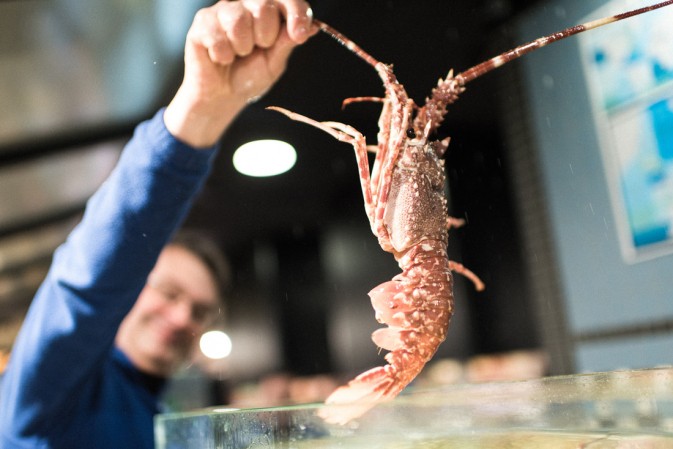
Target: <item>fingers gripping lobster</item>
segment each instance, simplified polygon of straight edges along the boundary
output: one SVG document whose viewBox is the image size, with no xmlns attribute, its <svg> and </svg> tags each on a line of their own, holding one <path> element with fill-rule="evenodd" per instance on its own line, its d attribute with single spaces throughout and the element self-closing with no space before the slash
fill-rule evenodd
<svg viewBox="0 0 673 449">
<path fill-rule="evenodd" d="M 443 157 L 450 139 L 435 141 L 431 139 L 447 112 L 448 105 L 452 104 L 465 89 L 466 83 L 524 54 L 571 35 L 671 4 L 673 0 L 569 28 L 515 48 L 455 76 L 452 71 L 432 91 L 424 106 L 418 107 L 397 80 L 390 66 L 379 62 L 346 37 L 325 23 L 314 21 L 322 30 L 336 39 L 374 68 L 383 82 L 386 97 L 361 97 L 346 99 L 343 105 L 360 101 L 377 101 L 383 104 L 379 123 L 378 144 L 374 147 L 367 146 L 365 137 L 353 127 L 337 122 L 320 122 L 279 107 L 269 107 L 293 119 L 311 125 L 354 147 L 366 211 L 372 230 L 384 250 L 392 253 L 403 272 L 373 289 L 369 294 L 378 321 L 389 326 L 373 332 L 372 338 L 375 344 L 390 352 L 384 357 L 388 364 L 365 371 L 329 396 L 326 403 L 349 405 L 322 409 L 321 416 L 329 422 L 343 424 L 359 416 L 380 401 L 394 398 L 417 376 L 445 338 L 453 311 L 452 271 L 468 277 L 479 291 L 485 288 L 483 282 L 462 264 L 448 260 L 447 252 L 449 228 L 463 225 L 463 220 L 447 216 L 446 181 Z M 370 171 L 367 151 L 373 151 L 377 154 Z"/>
</svg>

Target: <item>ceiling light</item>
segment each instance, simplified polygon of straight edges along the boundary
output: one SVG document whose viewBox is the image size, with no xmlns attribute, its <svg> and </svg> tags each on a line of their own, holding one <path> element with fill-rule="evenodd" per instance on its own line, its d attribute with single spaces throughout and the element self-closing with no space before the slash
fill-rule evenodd
<svg viewBox="0 0 673 449">
<path fill-rule="evenodd" d="M 283 141 L 266 139 L 249 142 L 239 147 L 235 152 L 233 156 L 233 163 L 236 170 L 245 175 L 256 177 L 264 177 L 277 175 L 286 172 L 294 166 L 297 156 L 294 147 L 288 143 Z"/>
<path fill-rule="evenodd" d="M 203 334 L 199 342 L 200 349 L 205 356 L 211 359 L 221 359 L 229 356 L 232 350 L 232 342 L 229 336 L 225 332 L 214 330 Z"/>
</svg>

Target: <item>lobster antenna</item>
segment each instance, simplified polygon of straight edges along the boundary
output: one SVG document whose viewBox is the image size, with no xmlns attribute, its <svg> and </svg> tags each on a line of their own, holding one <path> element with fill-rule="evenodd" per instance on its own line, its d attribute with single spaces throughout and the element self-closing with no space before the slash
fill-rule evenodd
<svg viewBox="0 0 673 449">
<path fill-rule="evenodd" d="M 455 76 L 456 81 L 463 85 L 505 64 L 526 54 L 543 47 L 551 43 L 571 36 L 592 29 L 657 9 L 673 4 L 673 0 L 668 0 L 650 6 L 644 7 L 627 12 L 604 18 L 567 28 L 563 30 L 519 46 L 502 54 L 477 65 Z"/>
<path fill-rule="evenodd" d="M 313 19 L 313 23 L 318 26 L 321 30 L 336 40 L 369 64 L 374 67 L 381 63 L 360 47 L 337 30 L 325 23 L 317 19 Z M 668 1 L 673 2 L 673 0 Z"/>
</svg>

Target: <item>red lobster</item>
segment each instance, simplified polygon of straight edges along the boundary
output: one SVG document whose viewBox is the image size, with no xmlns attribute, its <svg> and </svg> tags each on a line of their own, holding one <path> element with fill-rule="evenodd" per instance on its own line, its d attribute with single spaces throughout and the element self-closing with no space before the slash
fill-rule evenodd
<svg viewBox="0 0 673 449">
<path fill-rule="evenodd" d="M 278 107 L 269 108 L 283 113 L 292 119 L 310 124 L 354 146 L 366 211 L 372 230 L 384 250 L 393 254 L 402 270 L 401 274 L 373 289 L 369 294 L 378 321 L 389 326 L 373 332 L 372 339 L 379 347 L 391 351 L 384 357 L 389 364 L 368 370 L 337 390 L 328 397 L 326 404 L 348 404 L 321 410 L 321 416 L 329 422 L 343 424 L 361 415 L 379 401 L 394 398 L 417 376 L 445 338 L 453 311 L 452 270 L 472 279 L 478 291 L 485 287 L 478 277 L 462 265 L 447 258 L 448 228 L 462 225 L 464 221 L 447 216 L 447 201 L 444 191 L 446 181 L 443 156 L 450 140 L 432 141 L 431 137 L 442 122 L 449 105 L 456 101 L 468 82 L 512 60 L 550 43 L 587 30 L 669 5 L 671 0 L 647 7 L 575 26 L 520 46 L 454 76 L 452 70 L 432 91 L 424 106 L 418 107 L 397 80 L 390 66 L 376 60 L 352 41 L 325 23 L 314 21 L 320 29 L 336 39 L 375 69 L 382 80 L 386 93 L 384 98 L 362 97 L 346 99 L 343 105 L 360 101 L 377 101 L 383 104 L 376 147 L 367 146 L 365 137 L 353 127 L 337 122 L 320 122 Z M 367 150 L 377 153 L 370 172 Z"/>
</svg>

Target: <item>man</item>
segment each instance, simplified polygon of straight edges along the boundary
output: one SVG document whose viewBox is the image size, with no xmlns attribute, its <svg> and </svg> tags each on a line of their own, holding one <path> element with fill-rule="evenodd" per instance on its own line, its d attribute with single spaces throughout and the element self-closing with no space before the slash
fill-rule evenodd
<svg viewBox="0 0 673 449">
<path fill-rule="evenodd" d="M 228 283 L 230 274 L 227 263 L 211 240 L 189 231 L 179 231 L 167 246 L 163 249 L 134 306 L 121 323 L 114 342 L 117 348 L 142 372 L 162 378 L 168 377 L 178 369 L 189 356 L 197 340 L 222 311 L 221 298 Z"/>
<path fill-rule="evenodd" d="M 208 173 L 219 137 L 245 105 L 265 92 L 281 75 L 292 49 L 313 35 L 309 5 L 302 0 L 246 0 L 218 3 L 197 13 L 186 40 L 184 79 L 172 102 L 152 119 L 138 126 L 114 171 L 89 202 L 82 221 L 55 254 L 52 266 L 35 298 L 15 344 L 0 394 L 0 446 L 4 449 L 25 448 L 116 448 L 153 448 L 153 415 L 157 413 L 160 393 L 166 377 L 178 367 L 217 307 L 218 282 L 205 260 L 178 243 L 165 246 L 179 226 Z"/>
</svg>

